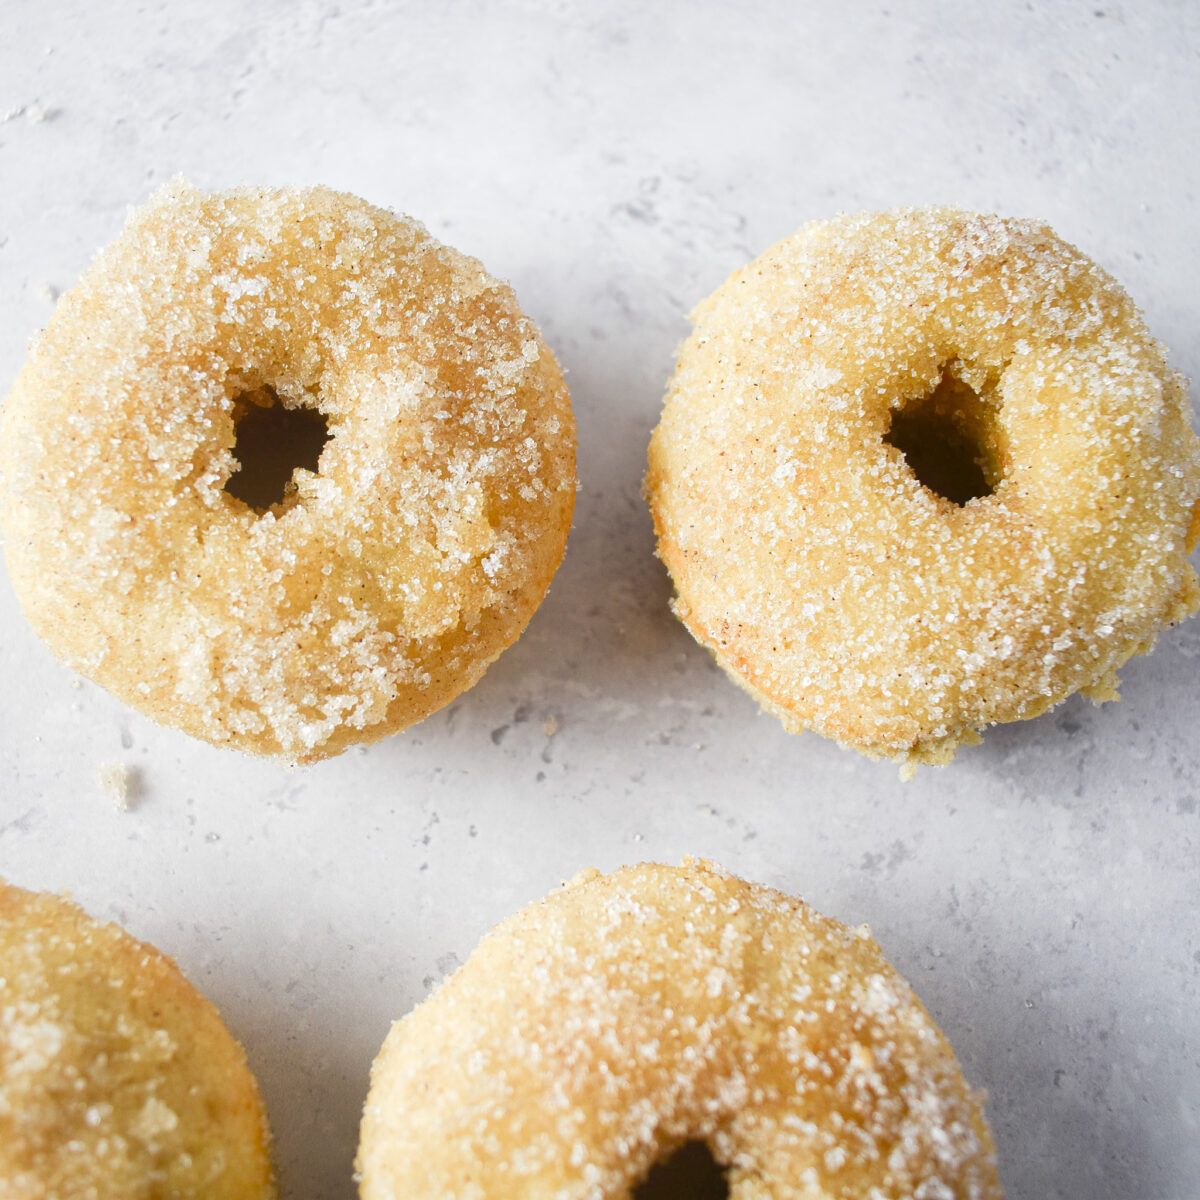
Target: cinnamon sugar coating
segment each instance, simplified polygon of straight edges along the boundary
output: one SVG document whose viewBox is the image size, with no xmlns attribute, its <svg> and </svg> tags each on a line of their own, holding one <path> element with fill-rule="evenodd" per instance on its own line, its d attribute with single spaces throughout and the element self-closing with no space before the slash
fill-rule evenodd
<svg viewBox="0 0 1200 1200">
<path fill-rule="evenodd" d="M 499 925 L 435 994 L 392 1028 L 373 1068 L 357 1163 L 363 1200 L 436 1195 L 443 1200 L 625 1200 L 654 1164 L 688 1141 L 703 1140 L 726 1171 L 731 1200 L 910 1200 L 914 1197 L 996 1200 L 1002 1195 L 979 1098 L 967 1087 L 948 1044 L 907 984 L 887 965 L 865 927 L 853 932 L 772 889 L 743 882 L 706 863 L 687 860 L 680 868 L 644 864 L 605 876 L 590 871 Z"/>
<path fill-rule="evenodd" d="M 1128 296 L 1107 274 L 1041 224 L 941 209 L 906 209 L 813 222 L 736 273 L 696 309 L 651 445 L 646 488 L 663 558 L 677 588 L 674 610 L 731 676 L 794 731 L 810 728 L 873 757 L 943 764 L 990 723 L 1034 717 L 1079 690 L 1098 700 L 1115 698 L 1116 671 L 1130 656 L 1148 650 L 1160 629 L 1196 611 L 1200 593 L 1185 555 L 1195 546 L 1200 492 L 1200 446 L 1190 428 L 1186 389 Z M 934 425 L 968 447 L 983 486 L 956 498 L 925 485 L 893 438 L 900 413 Z"/>
<path fill-rule="evenodd" d="M 315 760 L 406 727 L 470 687 L 527 625 L 561 560 L 574 502 L 574 424 L 560 368 L 508 287 L 410 221 L 330 190 L 243 190 L 207 195 L 177 181 L 132 215 L 124 231 L 61 301 L 22 369 L 0 416 L 0 515 L 13 585 L 32 624 L 64 661 L 155 719 L 216 743 L 299 761 Z M 317 470 L 297 468 L 284 499 L 260 511 L 225 488 L 239 466 L 234 454 L 238 413 L 272 395 L 287 409 L 315 408 L 329 427 Z"/>
<path fill-rule="evenodd" d="M 0 882 L 0 1194 L 7 1200 L 121 1199 L 126 1200 L 270 1200 L 274 1197 L 265 1114 L 245 1056 L 212 1007 L 184 978 L 171 960 L 112 925 L 96 921 L 61 897 L 28 892 Z"/>
</svg>

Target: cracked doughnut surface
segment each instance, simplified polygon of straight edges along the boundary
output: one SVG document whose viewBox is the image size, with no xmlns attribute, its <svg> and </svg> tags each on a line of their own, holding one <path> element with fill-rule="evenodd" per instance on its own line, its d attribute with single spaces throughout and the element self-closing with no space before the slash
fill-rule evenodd
<svg viewBox="0 0 1200 1200">
<path fill-rule="evenodd" d="M 62 299 L 31 352 L 0 415 L 0 516 L 12 583 L 33 626 L 65 662 L 152 717 L 212 742 L 298 761 L 318 759 L 411 725 L 467 689 L 521 632 L 539 604 L 562 557 L 574 501 L 574 423 L 561 373 L 535 326 L 521 313 L 511 289 L 487 275 L 479 263 L 436 242 L 416 223 L 327 189 L 202 193 L 177 181 L 132 214 L 124 231 Z M 297 466 L 281 499 L 257 509 L 225 486 L 245 470 L 235 455 L 239 419 L 271 403 L 321 418 L 329 431 L 315 470 Z"/>
<path fill-rule="evenodd" d="M 645 864 L 603 875 L 591 870 L 499 925 L 439 990 L 391 1029 L 373 1068 L 357 1161 L 363 1200 L 435 1195 L 446 1200 L 626 1200 L 656 1162 L 688 1141 L 704 1141 L 726 1172 L 731 1200 L 998 1200 L 1001 1194 L 980 1098 L 969 1089 L 948 1044 L 906 982 L 887 965 L 865 927 L 852 931 L 775 890 L 741 881 L 707 863 L 687 861 L 679 868 Z"/>
<path fill-rule="evenodd" d="M 873 757 L 943 764 L 990 723 L 1034 717 L 1079 690 L 1098 700 L 1115 698 L 1116 671 L 1130 656 L 1149 650 L 1158 631 L 1195 611 L 1200 594 L 1186 555 L 1197 542 L 1200 459 L 1185 387 L 1129 297 L 1105 272 L 1041 224 L 934 208 L 870 213 L 811 223 L 736 273 L 696 309 L 650 448 L 647 491 L 662 557 L 678 590 L 674 610 L 731 676 L 794 731 L 810 728 Z M 920 476 L 940 437 L 943 457 L 959 454 L 975 482 L 960 491 Z"/>
<path fill-rule="evenodd" d="M 269 1134 L 257 1087 L 242 1051 L 212 1007 L 165 956 L 111 924 L 97 922 L 62 897 L 29 892 L 0 881 L 0 1194 L 8 1200 L 54 1200 L 120 1197 L 124 1200 L 271 1200 L 275 1195 L 268 1153 Z"/>
</svg>

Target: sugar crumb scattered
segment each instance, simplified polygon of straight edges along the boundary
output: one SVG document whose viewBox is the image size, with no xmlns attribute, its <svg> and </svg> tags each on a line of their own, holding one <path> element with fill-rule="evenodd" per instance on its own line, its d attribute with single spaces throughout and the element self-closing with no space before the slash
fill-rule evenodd
<svg viewBox="0 0 1200 1200">
<path fill-rule="evenodd" d="M 131 770 L 119 762 L 101 764 L 96 771 L 97 780 L 104 794 L 118 811 L 129 812 L 132 806 L 131 798 L 133 777 Z"/>
</svg>

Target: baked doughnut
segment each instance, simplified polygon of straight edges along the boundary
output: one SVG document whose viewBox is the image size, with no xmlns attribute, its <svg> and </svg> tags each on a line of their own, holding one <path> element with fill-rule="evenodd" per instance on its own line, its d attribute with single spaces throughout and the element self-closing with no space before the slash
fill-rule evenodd
<svg viewBox="0 0 1200 1200">
<path fill-rule="evenodd" d="M 1079 690 L 1098 700 L 1116 698 L 1116 669 L 1150 647 L 1159 630 L 1195 611 L 1200 594 L 1186 555 L 1197 539 L 1200 455 L 1185 388 L 1129 298 L 1107 274 L 1041 224 L 934 208 L 846 216 L 810 224 L 735 274 L 696 309 L 649 451 L 647 493 L 663 558 L 676 587 L 675 611 L 730 675 L 794 732 L 809 727 L 872 757 L 944 764 L 988 724 L 1034 717 Z"/>
<path fill-rule="evenodd" d="M 655 1163 L 689 1142 L 704 1141 L 725 1170 L 731 1199 L 1000 1197 L 993 1150 L 978 1096 L 969 1090 L 948 1044 L 907 984 L 887 965 L 865 927 L 853 932 L 774 890 L 744 882 L 706 863 L 686 860 L 681 868 L 645 864 L 603 876 L 592 870 L 501 924 L 435 994 L 392 1028 L 372 1069 L 357 1163 L 363 1200 L 432 1195 L 450 1200 L 626 1200 Z"/>
<path fill-rule="evenodd" d="M 0 1191 L 7 1200 L 55 1200 L 120 1197 L 124 1200 L 267 1200 L 275 1195 L 268 1153 L 268 1130 L 257 1087 L 243 1054 L 214 1009 L 163 955 L 112 925 L 93 920 L 73 904 L 57 896 L 32 893 L 0 882 Z"/>
<path fill-rule="evenodd" d="M 411 725 L 471 686 L 531 619 L 562 557 L 574 501 L 574 427 L 567 391 L 554 358 L 508 288 L 411 221 L 326 189 L 202 193 L 179 181 L 155 195 L 61 301 L 16 380 L 0 420 L 0 516 L 14 588 L 34 628 L 68 664 L 155 719 L 212 742 L 302 762 L 318 759 Z M 300 462 L 251 462 L 272 447 Z"/>
</svg>

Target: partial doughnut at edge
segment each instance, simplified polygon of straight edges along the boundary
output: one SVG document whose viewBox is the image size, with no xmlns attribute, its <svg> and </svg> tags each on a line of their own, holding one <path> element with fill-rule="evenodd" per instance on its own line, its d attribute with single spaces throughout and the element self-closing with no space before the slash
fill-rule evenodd
<svg viewBox="0 0 1200 1200">
<path fill-rule="evenodd" d="M 500 924 L 430 998 L 393 1026 L 373 1067 L 357 1162 L 363 1200 L 432 1196 L 450 1200 L 625 1200 L 655 1164 L 688 1141 L 702 1140 L 725 1168 L 731 1200 L 910 1200 L 914 1197 L 998 1200 L 1001 1194 L 980 1099 L 966 1084 L 949 1045 L 906 983 L 887 965 L 866 929 L 850 930 L 775 890 L 741 881 L 709 864 L 688 860 L 679 868 L 645 864 L 604 875 L 591 871 Z"/>
<path fill-rule="evenodd" d="M 31 892 L 0 882 L 0 1193 L 8 1200 L 61 1200 L 90 1197 L 130 1200 L 274 1200 L 268 1129 L 258 1090 L 243 1053 L 212 1006 L 187 982 L 173 962 L 112 924 L 100 923 L 62 897 Z"/>
</svg>

